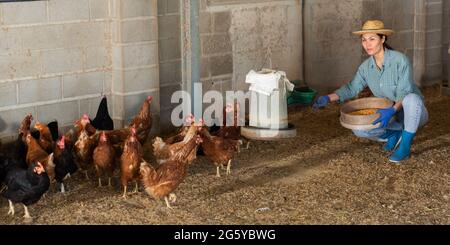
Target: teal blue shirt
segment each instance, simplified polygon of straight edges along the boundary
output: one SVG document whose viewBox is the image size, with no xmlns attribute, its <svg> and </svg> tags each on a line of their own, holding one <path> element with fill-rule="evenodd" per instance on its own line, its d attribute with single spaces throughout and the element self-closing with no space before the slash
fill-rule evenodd
<svg viewBox="0 0 450 245">
<path fill-rule="evenodd" d="M 407 57 L 403 54 L 399 52 L 387 49 L 385 49 L 384 60 L 381 70 L 377 66 L 374 57 L 370 57 L 361 64 L 355 76 L 352 81 L 335 91 L 335 92 L 339 97 L 341 103 L 358 95 L 362 90 L 368 86 L 372 92 L 374 96 L 388 99 L 395 102 L 402 101 L 405 96 L 411 93 L 413 93 L 423 97 L 420 91 L 413 81 L 412 67 Z"/>
</svg>

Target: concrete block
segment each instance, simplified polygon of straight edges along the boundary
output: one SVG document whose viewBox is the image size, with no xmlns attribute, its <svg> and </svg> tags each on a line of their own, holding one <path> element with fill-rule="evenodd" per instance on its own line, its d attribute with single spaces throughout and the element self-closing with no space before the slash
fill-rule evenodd
<svg viewBox="0 0 450 245">
<path fill-rule="evenodd" d="M 97 46 L 106 46 L 110 44 L 105 37 L 107 36 L 109 26 L 106 21 L 104 22 L 89 22 L 81 23 L 67 24 L 63 25 L 62 35 L 64 38 L 64 47 L 74 47 Z"/>
<path fill-rule="evenodd" d="M 161 110 L 165 110 L 173 108 L 177 105 L 175 104 L 171 104 L 171 98 L 174 92 L 181 90 L 181 84 L 176 84 L 174 85 L 166 86 L 162 86 L 160 89 L 160 106 Z"/>
<path fill-rule="evenodd" d="M 202 78 L 206 78 L 210 77 L 209 61 L 209 57 L 202 57 L 200 63 L 200 77 Z"/>
<path fill-rule="evenodd" d="M 74 71 L 78 71 L 82 69 L 83 61 L 83 54 L 82 49 L 75 48 L 73 49 L 63 49 L 43 51 L 41 52 L 42 60 L 42 71 L 44 74 L 49 73 L 57 73 Z"/>
<path fill-rule="evenodd" d="M 164 16 L 166 13 L 167 5 L 167 1 L 157 1 L 157 8 L 158 16 Z"/>
<path fill-rule="evenodd" d="M 122 16 L 124 18 L 142 17 L 145 16 L 156 16 L 157 14 L 157 2 L 154 0 L 121 0 Z"/>
<path fill-rule="evenodd" d="M 167 12 L 165 13 L 171 14 L 175 14 L 180 13 L 180 0 L 167 0 Z"/>
<path fill-rule="evenodd" d="M 231 16 L 230 12 L 220 12 L 218 13 L 214 13 L 213 16 L 214 27 L 213 30 L 215 32 L 228 32 L 230 28 L 231 24 Z"/>
<path fill-rule="evenodd" d="M 178 38 L 180 37 L 180 31 L 181 33 L 180 26 L 180 16 L 178 15 L 165 15 L 167 16 L 162 16 L 158 18 L 158 31 L 159 39 Z"/>
<path fill-rule="evenodd" d="M 442 82 L 443 79 L 442 74 L 442 63 L 436 63 L 438 64 L 426 65 L 426 71 L 424 81 L 426 85 L 433 85 L 428 83 L 437 81 Z"/>
<path fill-rule="evenodd" d="M 90 8 L 90 18 L 93 19 L 104 19 L 109 17 L 109 0 L 89 0 Z"/>
<path fill-rule="evenodd" d="M 159 57 L 160 61 L 165 62 L 165 61 L 177 59 L 181 59 L 181 47 L 180 40 L 177 38 L 170 38 L 172 39 L 167 39 L 159 42 Z"/>
<path fill-rule="evenodd" d="M 111 94 L 112 90 L 112 83 L 113 75 L 112 71 L 105 71 L 105 76 L 103 86 L 103 93 L 106 94 Z"/>
<path fill-rule="evenodd" d="M 0 55 L 0 80 L 5 79 L 15 79 L 23 77 L 35 76 L 40 74 L 40 68 L 41 64 L 39 58 L 39 52 L 30 51 L 25 53 L 16 53 L 5 55 Z"/>
<path fill-rule="evenodd" d="M 287 9 L 287 23 L 289 24 L 300 25 L 302 22 L 302 12 L 301 5 L 295 5 L 293 6 L 288 6 Z"/>
<path fill-rule="evenodd" d="M 3 9 L 3 24 L 8 25 L 15 24 L 38 23 L 43 22 L 47 22 L 47 9 L 45 1 L 36 1 L 34 2 L 17 2 L 5 4 L 2 5 Z"/>
<path fill-rule="evenodd" d="M 22 49 L 22 45 L 20 45 L 22 42 L 22 28 L 11 28 L 5 29 L 1 28 L 0 31 L 0 55 L 2 54 L 6 54 L 19 51 Z"/>
<path fill-rule="evenodd" d="M 19 103 L 23 104 L 24 103 L 31 103 L 45 101 L 60 99 L 61 97 L 61 76 L 56 77 L 39 79 L 28 80 L 19 82 Z"/>
<path fill-rule="evenodd" d="M 124 96 L 115 94 L 113 94 L 113 101 L 112 99 L 113 105 L 113 112 L 112 117 L 115 119 L 123 119 L 124 117 Z"/>
<path fill-rule="evenodd" d="M 17 98 L 16 100 L 17 95 L 16 90 L 17 86 L 16 82 L 8 82 L 6 83 L 0 83 L 0 107 L 13 105 L 17 104 Z"/>
<path fill-rule="evenodd" d="M 30 113 L 34 116 L 36 115 L 36 111 L 34 107 L 26 107 L 28 108 L 23 108 L 15 109 L 4 111 L 0 111 L 0 138 L 7 136 L 13 135 L 17 135 L 17 131 L 20 126 L 21 121 L 25 118 L 26 115 Z"/>
<path fill-rule="evenodd" d="M 85 52 L 86 54 L 86 62 L 84 67 L 87 69 L 100 68 L 104 68 L 111 67 L 111 51 L 110 47 L 98 46 L 94 47 L 87 47 Z"/>
<path fill-rule="evenodd" d="M 201 12 L 199 18 L 199 24 L 200 34 L 207 33 L 211 33 L 212 31 L 212 21 L 211 14 L 206 12 Z"/>
<path fill-rule="evenodd" d="M 438 30 L 442 29 L 442 24 L 443 18 L 442 13 L 438 13 L 436 14 L 428 14 L 427 16 L 426 27 L 428 31 L 433 30 Z"/>
<path fill-rule="evenodd" d="M 268 6 L 260 9 L 260 23 L 264 26 L 285 25 L 287 24 L 287 6 Z"/>
<path fill-rule="evenodd" d="M 65 38 L 70 38 L 73 36 L 65 37 L 63 33 L 63 25 L 45 25 L 43 26 L 37 26 L 20 28 L 22 36 L 23 44 L 23 48 L 32 50 L 51 49 L 64 48 L 66 44 Z M 69 45 L 74 45 L 74 43 L 70 43 Z"/>
<path fill-rule="evenodd" d="M 122 51 L 123 53 L 123 48 L 124 47 L 120 46 L 113 45 L 112 48 L 111 57 L 112 55 L 112 68 L 115 69 L 123 69 L 123 58 Z"/>
<path fill-rule="evenodd" d="M 153 96 L 153 101 L 151 105 L 151 109 L 152 113 L 159 113 L 159 91 L 154 91 L 156 92 L 144 93 L 136 95 L 132 95 L 124 96 L 125 122 L 129 123 L 134 116 L 138 113 L 143 102 L 148 96 Z"/>
<path fill-rule="evenodd" d="M 383 4 L 383 14 L 386 15 L 397 13 L 397 14 L 401 13 L 405 13 L 409 14 L 410 13 L 414 13 L 415 9 L 413 4 L 408 0 L 384 0 L 382 6 Z"/>
<path fill-rule="evenodd" d="M 382 17 L 382 3 L 379 1 L 371 1 L 367 0 L 362 2 L 362 16 L 364 16 L 364 19 L 378 19 L 381 15 Z"/>
<path fill-rule="evenodd" d="M 155 65 L 158 63 L 158 50 L 157 43 L 146 43 L 144 44 L 132 45 L 123 47 L 123 64 L 125 68 L 140 66 L 144 66 Z"/>
<path fill-rule="evenodd" d="M 426 46 L 428 47 L 432 47 L 441 46 L 442 44 L 442 33 L 439 29 L 439 31 L 427 32 L 426 35 Z"/>
<path fill-rule="evenodd" d="M 442 0 L 435 2 L 427 2 L 426 5 L 426 9 L 428 14 L 442 14 L 443 10 L 443 7 Z"/>
<path fill-rule="evenodd" d="M 230 40 L 230 36 L 227 34 L 215 34 L 211 35 L 203 36 L 201 38 L 202 54 L 207 55 L 218 53 L 232 52 L 232 45 Z"/>
<path fill-rule="evenodd" d="M 112 87 L 111 91 L 114 93 L 115 92 L 119 93 L 123 93 L 124 89 L 124 71 L 120 69 L 113 69 L 112 72 Z"/>
<path fill-rule="evenodd" d="M 161 63 L 159 65 L 159 79 L 161 84 L 165 84 L 169 83 L 180 82 L 181 80 L 181 61 L 171 61 L 173 62 L 169 62 Z"/>
<path fill-rule="evenodd" d="M 152 89 L 159 88 L 159 78 L 158 80 L 159 74 L 157 67 L 152 67 L 150 68 L 144 68 L 125 70 L 124 73 L 124 92 L 126 93 L 131 92 L 135 92 Z"/>
<path fill-rule="evenodd" d="M 404 30 L 413 30 L 414 28 L 414 21 L 415 19 L 413 14 L 401 14 L 403 15 L 398 15 L 394 16 L 392 25 L 390 28 L 394 29 L 397 32 Z"/>
<path fill-rule="evenodd" d="M 59 0 L 55 1 L 48 1 L 48 5 L 49 17 L 50 21 L 58 21 L 79 20 L 87 20 L 90 18 L 89 7 L 89 0 L 75 0 L 77 1 L 69 0 Z"/>
<path fill-rule="evenodd" d="M 232 54 L 227 54 L 229 55 L 214 56 L 210 57 L 210 66 L 211 76 L 215 76 L 228 74 L 232 74 L 233 72 L 233 58 Z"/>
<path fill-rule="evenodd" d="M 100 94 L 103 90 L 104 72 L 92 72 L 90 73 L 85 73 L 73 75 L 65 75 L 63 78 L 63 97 L 66 98 L 92 94 Z"/>
<path fill-rule="evenodd" d="M 231 19 L 232 23 L 232 30 L 234 29 L 235 33 L 239 30 L 245 30 L 249 33 L 251 33 L 257 30 L 256 26 L 259 22 L 259 18 L 258 13 L 255 9 L 251 9 L 245 8 L 246 9 L 241 9 L 233 11 Z"/>
<path fill-rule="evenodd" d="M 74 120 L 79 119 L 79 108 L 78 101 L 71 101 L 67 102 L 64 102 L 46 105 L 40 106 L 37 107 L 37 113 L 36 120 L 44 122 L 49 122 L 56 119 L 58 120 L 59 125 L 66 125 L 73 124 Z"/>
<path fill-rule="evenodd" d="M 413 49 L 414 47 L 414 33 L 411 31 L 407 31 L 409 32 L 405 32 L 397 33 L 391 37 L 388 41 L 388 42 L 392 47 L 398 51 L 403 52 L 404 52 L 408 49 Z"/>
<path fill-rule="evenodd" d="M 442 63 L 442 48 L 438 47 L 434 48 L 431 48 L 426 50 L 426 64 L 431 64 Z"/>
<path fill-rule="evenodd" d="M 139 19 L 137 20 L 126 20 L 122 22 L 122 42 L 125 43 L 136 42 L 153 41 L 157 40 L 158 32 L 157 22 L 156 19 Z"/>
</svg>

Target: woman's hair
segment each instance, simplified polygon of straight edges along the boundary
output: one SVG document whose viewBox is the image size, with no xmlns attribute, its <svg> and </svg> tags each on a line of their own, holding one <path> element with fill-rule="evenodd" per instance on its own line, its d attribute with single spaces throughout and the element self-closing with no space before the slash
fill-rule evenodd
<svg viewBox="0 0 450 245">
<path fill-rule="evenodd" d="M 386 35 L 380 34 L 376 34 L 382 39 L 384 36 L 385 38 L 385 43 L 384 41 L 383 46 L 385 49 L 394 50 L 387 42 L 388 38 Z"/>
</svg>

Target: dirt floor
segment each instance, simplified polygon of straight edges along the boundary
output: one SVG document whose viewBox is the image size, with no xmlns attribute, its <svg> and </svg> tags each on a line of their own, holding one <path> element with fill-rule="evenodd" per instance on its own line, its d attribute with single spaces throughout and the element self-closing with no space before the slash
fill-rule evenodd
<svg viewBox="0 0 450 245">
<path fill-rule="evenodd" d="M 305 107 L 290 107 L 290 119 L 298 129 L 298 137 L 276 142 L 252 142 L 249 150 L 245 150 L 237 157 L 230 177 L 215 178 L 215 167 L 204 158 L 200 156 L 189 170 L 189 175 L 175 192 L 178 198 L 173 210 L 167 209 L 163 201 L 152 200 L 143 190 L 125 200 L 120 197 L 122 189 L 115 178 L 113 188 L 104 187 L 98 188 L 94 174 L 88 182 L 82 174 L 76 175 L 67 182 L 69 192 L 65 194 L 56 193 L 53 189 L 37 204 L 29 209 L 34 218 L 33 224 L 450 224 L 450 97 L 440 96 L 439 87 L 425 90 L 427 106 L 430 113 L 430 121 L 418 134 L 412 149 L 412 158 L 397 166 L 388 162 L 389 154 L 381 150 L 382 144 L 355 137 L 339 124 L 339 106 L 333 105 L 317 112 Z M 16 205 L 16 217 L 7 216 L 8 202 L 0 197 L 0 224 L 23 224 L 23 207 Z"/>
</svg>

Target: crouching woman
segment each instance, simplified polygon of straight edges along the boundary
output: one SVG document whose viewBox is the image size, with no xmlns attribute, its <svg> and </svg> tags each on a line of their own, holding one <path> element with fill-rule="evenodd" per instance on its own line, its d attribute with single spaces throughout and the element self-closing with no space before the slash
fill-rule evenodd
<svg viewBox="0 0 450 245">
<path fill-rule="evenodd" d="M 392 50 L 386 42 L 389 35 L 395 34 L 393 30 L 385 29 L 383 22 L 376 20 L 370 20 L 365 22 L 361 30 L 352 33 L 361 38 L 361 42 L 364 49 L 370 57 L 362 63 L 352 81 L 345 85 L 331 94 L 319 97 L 313 105 L 316 108 L 324 107 L 329 103 L 335 101 L 343 102 L 349 99 L 356 97 L 364 88 L 369 87 L 375 97 L 386 98 L 394 102 L 392 107 L 378 110 L 380 116 L 373 124 L 380 124 L 379 128 L 365 131 L 359 130 L 352 130 L 356 136 L 383 142 L 386 142 L 383 148 L 387 151 L 394 151 L 389 160 L 392 162 L 400 162 L 410 157 L 411 145 L 418 129 L 428 122 L 428 113 L 423 100 L 423 96 L 413 80 L 412 67 L 407 57 L 402 53 Z"/>
</svg>

